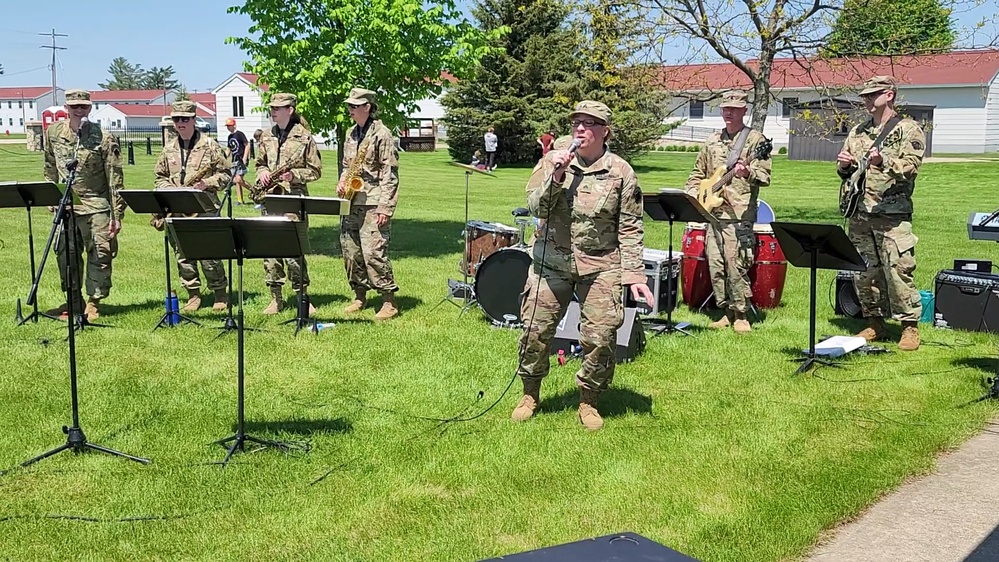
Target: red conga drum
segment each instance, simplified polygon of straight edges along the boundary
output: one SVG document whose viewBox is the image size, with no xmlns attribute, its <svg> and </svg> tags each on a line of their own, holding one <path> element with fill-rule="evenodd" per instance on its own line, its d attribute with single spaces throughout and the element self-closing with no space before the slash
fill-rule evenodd
<svg viewBox="0 0 999 562">
<path fill-rule="evenodd" d="M 787 260 L 769 224 L 754 224 L 754 231 L 756 242 L 754 252 L 754 262 L 749 271 L 748 275 L 750 280 L 752 295 L 751 301 L 755 307 L 766 309 L 778 307 L 781 301 L 786 278 Z"/>
<path fill-rule="evenodd" d="M 692 222 L 687 224 L 682 241 L 681 274 L 682 299 L 691 309 L 696 310 L 700 309 L 712 295 L 712 289 L 706 256 L 705 239 L 707 227 L 706 223 L 696 223 Z M 708 305 L 713 307 L 713 297 Z"/>
</svg>

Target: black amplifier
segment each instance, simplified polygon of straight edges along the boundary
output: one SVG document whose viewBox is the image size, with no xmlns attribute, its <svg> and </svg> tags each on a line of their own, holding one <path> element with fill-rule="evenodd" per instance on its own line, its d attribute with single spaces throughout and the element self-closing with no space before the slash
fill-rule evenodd
<svg viewBox="0 0 999 562">
<path fill-rule="evenodd" d="M 934 313 L 934 325 L 938 327 L 975 331 L 999 333 L 999 274 L 951 270 L 942 270 L 936 275 L 934 297 L 935 302 Z"/>
<path fill-rule="evenodd" d="M 638 303 L 631 298 L 630 291 L 626 285 L 625 289 L 625 306 L 637 308 L 639 314 L 646 315 L 656 315 L 675 310 L 678 291 L 681 253 L 673 252 L 671 260 L 668 251 L 655 249 L 645 248 L 643 252 L 643 263 L 645 271 L 647 285 L 653 293 L 656 300 L 652 303 Z"/>
<path fill-rule="evenodd" d="M 862 318 L 862 308 L 856 293 L 855 283 L 856 277 L 856 273 L 852 271 L 839 271 L 835 280 L 835 295 L 834 314 L 855 318 Z"/>
</svg>

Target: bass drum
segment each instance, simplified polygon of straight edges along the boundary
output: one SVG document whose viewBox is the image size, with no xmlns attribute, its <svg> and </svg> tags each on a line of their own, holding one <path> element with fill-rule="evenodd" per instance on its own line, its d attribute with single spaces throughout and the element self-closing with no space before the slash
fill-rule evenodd
<svg viewBox="0 0 999 562">
<path fill-rule="evenodd" d="M 474 291 L 478 305 L 492 322 L 499 325 L 514 327 L 521 325 L 521 301 L 532 260 L 527 248 L 511 247 L 502 249 L 488 256 L 479 266 L 475 276 Z"/>
</svg>

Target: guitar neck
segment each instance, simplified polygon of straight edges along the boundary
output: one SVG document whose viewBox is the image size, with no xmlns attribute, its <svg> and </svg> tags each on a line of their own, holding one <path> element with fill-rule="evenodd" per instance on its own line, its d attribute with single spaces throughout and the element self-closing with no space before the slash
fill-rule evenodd
<svg viewBox="0 0 999 562">
<path fill-rule="evenodd" d="M 729 171 L 724 175 L 714 184 L 712 188 L 712 192 L 718 192 L 734 178 L 735 174 L 735 169 L 733 166 L 733 169 Z"/>
</svg>

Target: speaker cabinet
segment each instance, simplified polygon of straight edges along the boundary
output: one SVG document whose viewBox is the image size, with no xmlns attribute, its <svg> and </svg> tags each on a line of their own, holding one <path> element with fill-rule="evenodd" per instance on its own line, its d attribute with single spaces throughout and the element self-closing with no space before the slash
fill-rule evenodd
<svg viewBox="0 0 999 562">
<path fill-rule="evenodd" d="M 936 275 L 934 298 L 934 325 L 938 327 L 984 332 L 999 333 L 999 275 L 988 273 L 976 273 L 967 271 L 943 270 Z"/>
<path fill-rule="evenodd" d="M 699 562 L 693 558 L 634 533 L 622 533 L 617 535 L 608 535 L 522 553 L 484 560 L 480 562 L 649 562 Z"/>
<path fill-rule="evenodd" d="M 646 340 L 641 321 L 636 308 L 626 307 L 624 313 L 624 322 L 617 332 L 616 347 L 616 361 L 620 363 L 633 361 L 645 348 Z M 556 354 L 561 350 L 567 357 L 579 351 L 580 306 L 578 302 L 571 301 L 562 320 L 558 324 L 552 347 L 552 353 Z"/>
<path fill-rule="evenodd" d="M 855 318 L 862 318 L 862 310 L 856 292 L 855 285 L 856 273 L 848 271 L 840 271 L 837 275 L 835 282 L 835 299 L 834 310 L 835 314 Z"/>
</svg>

